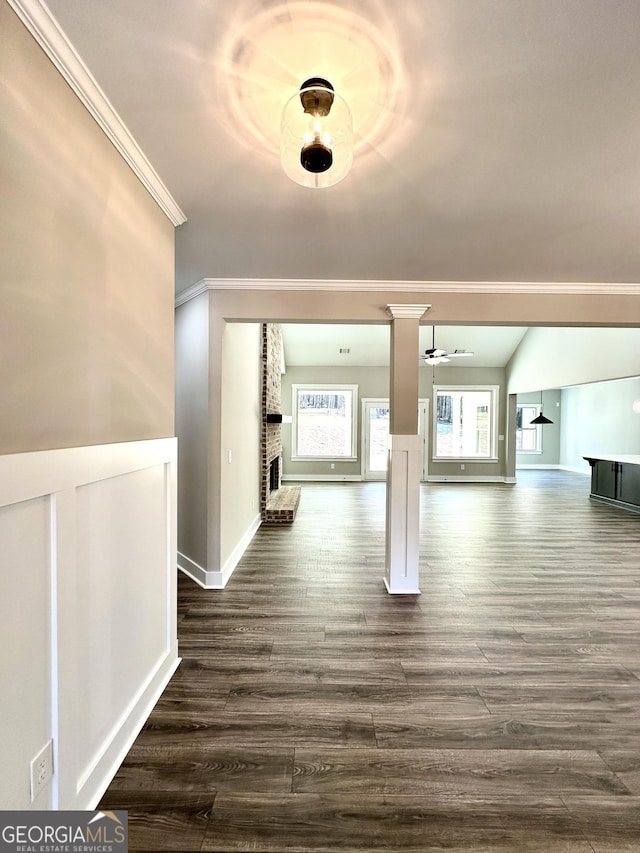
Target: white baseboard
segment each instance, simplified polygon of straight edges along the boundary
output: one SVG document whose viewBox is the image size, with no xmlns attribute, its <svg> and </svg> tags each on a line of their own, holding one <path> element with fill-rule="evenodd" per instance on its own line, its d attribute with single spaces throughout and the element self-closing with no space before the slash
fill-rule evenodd
<svg viewBox="0 0 640 853">
<path fill-rule="evenodd" d="M 100 762 L 96 767 L 96 778 L 87 780 L 82 789 L 79 802 L 72 805 L 74 810 L 95 810 L 145 723 L 181 662 L 181 658 L 170 652 L 160 663 L 155 673 L 151 675 L 146 687 L 126 715 L 126 720 L 119 726 L 117 739 L 110 743 L 105 750 Z"/>
<path fill-rule="evenodd" d="M 197 583 L 204 588 L 208 588 L 207 581 L 208 571 L 184 554 L 178 551 L 177 556 L 177 568 Z"/>
<path fill-rule="evenodd" d="M 382 578 L 388 594 L 393 595 L 420 595 L 421 593 L 420 589 L 412 585 L 407 586 L 406 588 L 401 585 L 398 587 L 392 587 L 386 577 Z"/>
<path fill-rule="evenodd" d="M 516 463 L 516 470 L 559 470 L 561 466 L 557 464 L 545 464 L 523 463 Z"/>
<path fill-rule="evenodd" d="M 221 588 L 224 588 L 247 548 L 255 535 L 261 524 L 261 517 L 259 513 L 254 518 L 240 540 L 235 547 L 230 555 L 225 562 L 220 573 L 220 578 Z"/>
<path fill-rule="evenodd" d="M 517 464 L 516 470 L 559 470 L 582 474 L 586 475 L 590 475 L 591 471 L 590 467 L 585 468 L 574 466 L 569 466 L 558 464 Z"/>
<path fill-rule="evenodd" d="M 319 475 L 284 475 L 282 478 L 283 481 L 298 482 L 361 482 L 364 478 L 360 475 Z"/>
<path fill-rule="evenodd" d="M 442 482 L 465 483 L 499 483 L 512 482 L 513 478 L 506 478 L 503 476 L 482 476 L 446 475 L 428 475 L 426 482 Z"/>
<path fill-rule="evenodd" d="M 257 515 L 247 529 L 220 570 L 210 570 L 203 567 L 182 553 L 178 551 L 178 569 L 188 576 L 205 589 L 224 589 L 239 562 L 261 524 L 261 517 Z"/>
</svg>

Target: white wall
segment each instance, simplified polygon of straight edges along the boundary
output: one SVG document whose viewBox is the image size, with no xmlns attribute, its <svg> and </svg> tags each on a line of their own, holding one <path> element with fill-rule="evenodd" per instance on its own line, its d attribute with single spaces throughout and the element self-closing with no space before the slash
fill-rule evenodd
<svg viewBox="0 0 640 853">
<path fill-rule="evenodd" d="M 260 485 L 261 349 L 261 326 L 257 324 L 227 324 L 223 337 L 221 414 L 222 418 L 221 486 L 224 497 L 221 508 L 221 539 L 220 548 L 221 570 L 225 583 L 260 523 L 259 496 Z"/>
<path fill-rule="evenodd" d="M 529 329 L 507 366 L 508 393 L 518 393 L 570 386 L 640 375 L 640 328 L 577 328 L 541 327 Z"/>
<path fill-rule="evenodd" d="M 633 402 L 640 399 L 640 377 L 593 384 L 562 390 L 563 427 L 560 454 L 560 465 L 589 472 L 589 464 L 582 459 L 583 455 L 613 454 L 640 454 L 640 416 L 632 411 Z"/>
<path fill-rule="evenodd" d="M 3 627 L 0 662 L 2 725 L 0 729 L 0 809 L 92 809 L 98 802 L 177 665 L 175 546 L 175 487 L 176 443 L 174 438 L 0 456 L 0 622 Z M 55 771 L 51 782 L 31 802 L 28 763 L 52 739 Z"/>
</svg>

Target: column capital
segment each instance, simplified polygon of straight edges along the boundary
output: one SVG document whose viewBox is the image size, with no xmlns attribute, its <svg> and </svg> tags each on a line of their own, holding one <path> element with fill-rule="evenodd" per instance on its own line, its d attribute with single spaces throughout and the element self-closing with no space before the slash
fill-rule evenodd
<svg viewBox="0 0 640 853">
<path fill-rule="evenodd" d="M 429 304 L 424 305 L 410 304 L 388 304 L 386 307 L 387 314 L 394 319 L 419 319 L 430 309 L 431 305 Z"/>
</svg>

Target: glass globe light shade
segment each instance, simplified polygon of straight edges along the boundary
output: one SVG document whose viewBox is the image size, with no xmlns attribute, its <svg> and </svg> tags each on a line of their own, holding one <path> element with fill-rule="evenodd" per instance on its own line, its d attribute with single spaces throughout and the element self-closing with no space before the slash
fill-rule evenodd
<svg viewBox="0 0 640 853">
<path fill-rule="evenodd" d="M 295 182 L 308 188 L 325 188 L 336 184 L 348 174 L 353 160 L 353 130 L 351 113 L 347 104 L 341 96 L 335 93 L 330 83 L 320 78 L 312 78 L 304 83 L 299 91 L 287 101 L 282 112 L 280 141 L 281 161 L 284 172 Z"/>
</svg>

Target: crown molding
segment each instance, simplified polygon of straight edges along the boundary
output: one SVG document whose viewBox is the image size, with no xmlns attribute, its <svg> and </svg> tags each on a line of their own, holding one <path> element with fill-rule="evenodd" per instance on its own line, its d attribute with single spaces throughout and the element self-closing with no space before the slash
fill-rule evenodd
<svg viewBox="0 0 640 853">
<path fill-rule="evenodd" d="M 387 314 L 394 319 L 415 319 L 419 320 L 432 306 L 429 304 L 418 305 L 414 304 L 388 304 L 386 307 Z"/>
<path fill-rule="evenodd" d="M 185 223 L 186 217 L 166 187 L 93 76 L 46 5 L 42 0 L 7 0 L 11 6 L 83 104 L 165 214 L 175 226 Z"/>
<path fill-rule="evenodd" d="M 413 293 L 427 294 L 436 293 L 487 294 L 582 295 L 622 295 L 635 296 L 640 295 L 640 283 L 519 282 L 439 281 L 324 280 L 288 279 L 225 279 L 205 278 L 176 295 L 176 307 L 210 290 L 318 291 Z"/>
</svg>

